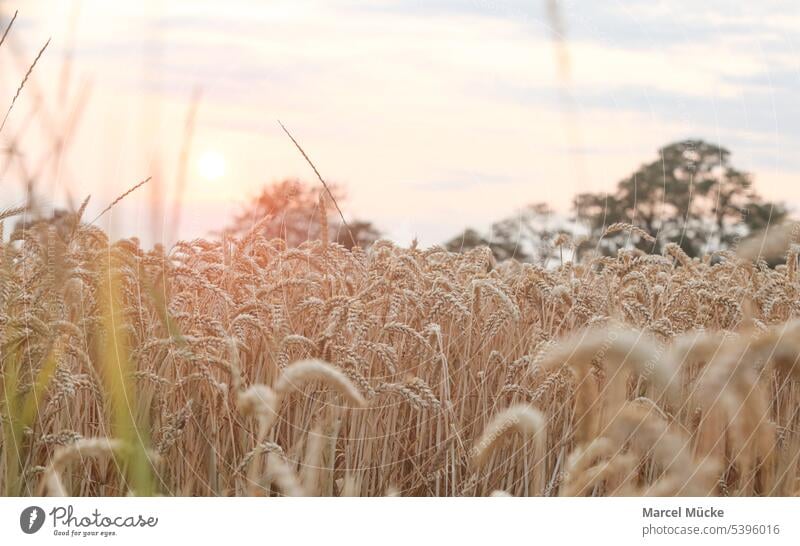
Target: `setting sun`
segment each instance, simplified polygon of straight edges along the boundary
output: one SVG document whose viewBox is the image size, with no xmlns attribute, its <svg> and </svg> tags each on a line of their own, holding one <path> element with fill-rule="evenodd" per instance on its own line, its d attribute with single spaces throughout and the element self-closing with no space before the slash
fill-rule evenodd
<svg viewBox="0 0 800 546">
<path fill-rule="evenodd" d="M 197 161 L 197 173 L 204 179 L 210 181 L 218 180 L 225 175 L 226 169 L 225 159 L 220 153 L 213 151 L 209 151 L 202 154 Z"/>
</svg>

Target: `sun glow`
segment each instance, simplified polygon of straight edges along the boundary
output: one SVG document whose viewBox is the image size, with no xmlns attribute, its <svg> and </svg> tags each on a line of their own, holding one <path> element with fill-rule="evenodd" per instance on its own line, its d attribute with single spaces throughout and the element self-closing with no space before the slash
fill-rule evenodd
<svg viewBox="0 0 800 546">
<path fill-rule="evenodd" d="M 219 153 L 215 151 L 206 151 L 199 158 L 196 165 L 198 174 L 204 179 L 210 181 L 214 181 L 224 177 L 226 170 L 226 165 L 225 158 Z"/>
</svg>

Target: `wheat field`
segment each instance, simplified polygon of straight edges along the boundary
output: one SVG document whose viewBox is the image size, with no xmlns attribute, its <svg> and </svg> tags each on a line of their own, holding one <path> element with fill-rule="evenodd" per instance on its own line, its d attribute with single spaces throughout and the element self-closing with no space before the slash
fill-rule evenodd
<svg viewBox="0 0 800 546">
<path fill-rule="evenodd" d="M 459 254 L 436 248 L 401 248 L 387 241 L 351 251 L 322 239 L 287 249 L 281 240 L 265 240 L 257 227 L 241 239 L 197 240 L 145 251 L 135 239 L 110 242 L 103 230 L 81 221 L 82 210 L 14 232 L 1 247 L 2 433 L 0 484 L 4 495 L 407 495 L 422 496 L 547 495 L 792 495 L 798 492 L 800 333 L 796 245 L 788 249 L 785 264 L 773 268 L 727 251 L 693 261 L 672 244 L 662 256 L 627 249 L 614 258 L 591 256 L 550 269 L 510 261 L 497 264 L 486 247 Z"/>
<path fill-rule="evenodd" d="M 151 178 L 132 187 L 91 220 L 84 217 L 88 199 L 76 210 L 39 220 L 30 176 L 27 206 L 0 211 L 0 495 L 5 496 L 665 496 L 800 496 L 800 225 L 787 225 L 728 249 L 692 259 L 673 242 L 660 255 L 637 250 L 632 243 L 661 242 L 639 226 L 613 222 L 602 236 L 627 233 L 629 246 L 612 256 L 580 251 L 581 243 L 562 233 L 548 243 L 559 263 L 549 267 L 509 260 L 498 263 L 488 247 L 459 252 L 379 241 L 367 248 L 348 249 L 332 241 L 325 196 L 320 194 L 320 237 L 295 247 L 264 236 L 267 217 L 246 233 L 145 248 L 137 238 L 114 240 L 95 222 Z M 49 43 L 48 39 L 23 73 L 0 126 L 1 131 Z M 181 153 L 184 183 L 199 92 L 195 91 Z M 330 196 L 345 228 L 348 224 L 327 184 L 292 134 L 278 122 Z M 171 220 L 177 232 L 182 201 L 178 198 Z M 0 37 L 1 47 L 17 17 L 16 12 Z M 57 146 L 72 138 L 68 126 Z M 6 152 L 18 153 L 16 136 Z"/>
</svg>

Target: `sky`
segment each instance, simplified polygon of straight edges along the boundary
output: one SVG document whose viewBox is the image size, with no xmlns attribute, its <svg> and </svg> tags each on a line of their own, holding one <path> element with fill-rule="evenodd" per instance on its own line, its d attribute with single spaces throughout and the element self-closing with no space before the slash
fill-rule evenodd
<svg viewBox="0 0 800 546">
<path fill-rule="evenodd" d="M 765 197 L 800 207 L 800 155 L 800 110 L 799 3 L 792 1 L 557 1 L 560 23 L 555 29 L 545 0 L 336 0 L 206 1 L 1 0 L 3 19 L 20 10 L 8 41 L 0 49 L 0 103 L 9 105 L 30 63 L 48 38 L 52 40 L 25 86 L 0 136 L 4 150 L 13 144 L 20 154 L 0 156 L 5 207 L 23 203 L 25 178 L 36 177 L 40 203 L 59 208 L 92 196 L 86 216 L 92 218 L 126 189 L 150 175 L 155 178 L 97 221 L 117 235 L 170 242 L 175 228 L 182 239 L 202 236 L 225 225 L 264 184 L 293 176 L 314 183 L 314 174 L 277 124 L 280 119 L 303 146 L 326 179 L 345 186 L 348 198 L 341 204 L 347 218 L 371 220 L 390 237 L 405 245 L 417 236 L 424 245 L 444 242 L 467 226 L 483 228 L 531 203 L 545 201 L 564 214 L 576 192 L 612 190 L 616 183 L 643 163 L 655 160 L 659 147 L 683 138 L 703 138 L 729 148 L 734 166 L 754 173 L 756 189 Z M 177 191 L 186 121 L 193 102 L 196 110 L 183 193 Z M 174 201 L 181 199 L 180 226 L 173 226 Z"/>
</svg>

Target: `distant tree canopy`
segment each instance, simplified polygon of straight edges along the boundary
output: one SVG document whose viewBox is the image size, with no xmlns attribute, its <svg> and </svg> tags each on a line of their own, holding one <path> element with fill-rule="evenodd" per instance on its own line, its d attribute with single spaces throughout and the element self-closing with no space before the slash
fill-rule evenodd
<svg viewBox="0 0 800 546">
<path fill-rule="evenodd" d="M 702 140 L 684 140 L 660 148 L 657 159 L 638 168 L 632 175 L 619 182 L 611 193 L 583 193 L 576 196 L 573 203 L 574 218 L 569 223 L 558 221 L 548 204 L 538 203 L 527 206 L 513 215 L 492 224 L 486 234 L 469 227 L 445 244 L 450 251 L 464 251 L 479 246 L 488 246 L 498 260 L 515 259 L 519 261 L 546 263 L 552 258 L 561 258 L 565 233 L 580 233 L 581 248 L 592 247 L 609 256 L 629 244 L 649 252 L 661 252 L 667 243 L 676 242 L 690 257 L 730 247 L 749 234 L 785 220 L 788 211 L 783 204 L 765 201 L 753 188 L 752 176 L 731 165 L 729 150 Z M 323 213 L 327 219 L 330 239 L 350 249 L 354 243 L 366 249 L 381 236 L 371 222 L 354 220 L 348 222 L 349 230 L 344 226 L 324 189 L 291 178 L 265 186 L 234 220 L 226 231 L 235 234 L 247 233 L 256 225 L 270 238 L 282 238 L 290 248 L 321 236 Z M 607 227 L 620 222 L 633 225 L 652 235 L 656 239 L 650 242 L 628 230 L 603 235 Z M 338 203 L 345 199 L 340 187 L 334 186 L 331 190 Z"/>
<path fill-rule="evenodd" d="M 596 245 L 605 254 L 612 254 L 625 245 L 631 237 L 627 231 L 601 237 L 606 227 L 617 222 L 625 222 L 641 228 L 655 237 L 655 242 L 648 242 L 635 236 L 629 241 L 642 250 L 660 252 L 668 242 L 677 243 L 690 256 L 698 256 L 705 252 L 728 248 L 738 239 L 767 226 L 784 220 L 788 212 L 783 204 L 766 202 L 752 189 L 752 175 L 736 169 L 730 164 L 730 152 L 722 147 L 699 140 L 684 140 L 660 148 L 658 159 L 642 166 L 629 177 L 619 182 L 614 193 L 584 193 L 575 197 L 574 210 L 578 223 L 587 223 L 590 233 L 589 244 Z"/>
<path fill-rule="evenodd" d="M 470 227 L 444 244 L 449 251 L 460 252 L 479 246 L 489 246 L 497 260 L 514 259 L 525 262 L 545 262 L 554 255 L 555 249 L 552 241 L 565 230 L 558 228 L 553 221 L 553 211 L 546 203 L 536 203 L 523 208 L 514 215 L 496 222 L 491 226 L 488 234 L 483 235 Z"/>
<path fill-rule="evenodd" d="M 586 234 L 582 239 L 581 248 L 597 248 L 600 252 L 610 255 L 629 244 L 649 252 L 661 252 L 666 243 L 675 242 L 691 257 L 716 250 L 730 248 L 737 240 L 771 225 L 785 221 L 788 212 L 784 204 L 764 201 L 753 188 L 751 175 L 732 166 L 728 149 L 700 140 L 684 140 L 660 148 L 658 159 L 642 166 L 630 176 L 619 182 L 612 193 L 583 193 L 575 197 L 573 205 L 574 216 L 571 231 Z M 554 255 L 555 240 L 565 229 L 553 229 L 553 221 L 541 223 L 553 213 L 545 204 L 530 205 L 518 215 L 493 224 L 486 236 L 471 228 L 446 243 L 447 249 L 461 251 L 481 245 L 489 246 L 499 260 L 513 258 L 522 261 L 545 261 Z M 647 241 L 627 230 L 603 236 L 607 227 L 620 221 L 643 229 L 655 238 L 654 242 Z"/>
<path fill-rule="evenodd" d="M 342 226 L 340 220 L 332 222 L 331 229 L 332 239 L 339 244 L 349 249 L 353 249 L 353 243 L 362 248 L 368 248 L 381 237 L 381 233 L 371 222 L 367 221 L 356 220 L 349 222 L 347 227 Z"/>
<path fill-rule="evenodd" d="M 256 224 L 268 239 L 284 239 L 288 247 L 295 247 L 308 240 L 319 239 L 322 234 L 322 214 L 327 218 L 330 240 L 352 249 L 354 239 L 356 245 L 366 249 L 380 237 L 380 233 L 370 222 L 356 220 L 348 222 L 349 230 L 343 225 L 339 216 L 324 189 L 308 185 L 296 179 L 286 179 L 281 181 L 264 186 L 259 195 L 246 205 L 243 211 L 239 213 L 225 231 L 230 234 L 241 235 L 248 233 Z M 344 194 L 339 186 L 332 186 L 331 191 L 339 204 L 344 198 Z"/>
</svg>

